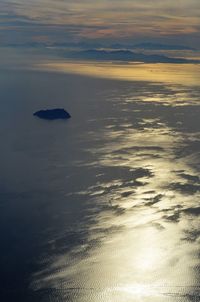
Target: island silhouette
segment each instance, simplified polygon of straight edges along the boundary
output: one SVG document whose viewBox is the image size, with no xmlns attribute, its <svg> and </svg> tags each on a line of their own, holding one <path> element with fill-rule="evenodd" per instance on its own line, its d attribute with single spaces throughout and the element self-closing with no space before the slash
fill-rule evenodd
<svg viewBox="0 0 200 302">
<path fill-rule="evenodd" d="M 48 109 L 36 111 L 33 115 L 38 117 L 42 119 L 50 120 L 61 119 L 69 119 L 71 116 L 65 109 L 61 108 L 57 108 L 53 109 Z"/>
</svg>

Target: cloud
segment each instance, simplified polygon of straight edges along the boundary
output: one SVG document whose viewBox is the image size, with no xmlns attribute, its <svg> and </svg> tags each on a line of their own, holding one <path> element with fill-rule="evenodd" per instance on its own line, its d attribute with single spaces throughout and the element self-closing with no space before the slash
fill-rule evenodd
<svg viewBox="0 0 200 302">
<path fill-rule="evenodd" d="M 169 0 L 161 2 L 157 0 L 151 1 L 142 0 L 138 1 L 134 0 L 126 0 L 122 1 L 114 0 L 101 0 L 96 2 L 89 0 L 77 1 L 65 0 L 67 1 L 37 0 L 33 1 L 17 0 L 2 0 L 0 4 L 0 24 L 1 30 L 6 30 L 7 38 L 12 31 L 23 33 L 27 25 L 31 27 L 29 31 L 31 37 L 34 31 L 36 26 L 40 27 L 41 34 L 49 36 L 49 41 L 58 39 L 63 40 L 69 37 L 71 40 L 92 39 L 111 39 L 115 40 L 134 39 L 158 39 L 162 38 L 173 39 L 178 36 L 182 37 L 192 36 L 195 41 L 198 41 L 200 29 L 199 27 L 200 5 L 199 1 L 193 0 L 189 0 L 175 1 Z M 59 37 L 55 34 L 59 31 Z"/>
</svg>

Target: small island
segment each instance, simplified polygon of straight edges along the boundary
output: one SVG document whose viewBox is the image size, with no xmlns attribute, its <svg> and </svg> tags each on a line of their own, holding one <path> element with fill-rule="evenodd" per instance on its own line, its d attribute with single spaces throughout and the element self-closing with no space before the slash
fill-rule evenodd
<svg viewBox="0 0 200 302">
<path fill-rule="evenodd" d="M 38 117 L 42 119 L 50 120 L 61 119 L 69 119 L 71 117 L 69 113 L 65 110 L 61 108 L 58 108 L 54 109 L 40 110 L 36 112 L 33 115 Z"/>
</svg>

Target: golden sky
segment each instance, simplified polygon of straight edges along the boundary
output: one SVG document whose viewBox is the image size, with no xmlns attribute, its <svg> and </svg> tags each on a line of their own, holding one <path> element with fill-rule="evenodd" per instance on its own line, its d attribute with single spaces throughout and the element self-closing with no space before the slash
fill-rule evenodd
<svg viewBox="0 0 200 302">
<path fill-rule="evenodd" d="M 63 42 L 75 42 L 84 40 L 122 42 L 120 41 L 133 42 L 139 42 L 150 41 L 175 43 L 175 42 L 192 46 L 198 46 L 200 35 L 200 0 L 167 0 L 163 1 L 157 0 L 125 0 L 121 1 L 117 0 L 81 0 L 83 1 L 62 0 L 1 0 L 0 5 L 0 40 L 16 41 L 19 39 L 26 41 L 45 41 L 52 42 L 56 41 Z"/>
</svg>

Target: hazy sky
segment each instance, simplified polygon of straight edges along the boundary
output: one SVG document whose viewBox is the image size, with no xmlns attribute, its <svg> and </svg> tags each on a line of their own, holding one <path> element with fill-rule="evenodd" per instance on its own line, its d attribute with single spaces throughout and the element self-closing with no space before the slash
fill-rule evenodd
<svg viewBox="0 0 200 302">
<path fill-rule="evenodd" d="M 56 41 L 69 43 L 90 40 L 104 42 L 108 41 L 115 42 L 136 42 L 152 41 L 185 44 L 189 46 L 196 46 L 200 47 L 200 1 L 198 0 L 126 0 L 121 1 L 117 0 L 59 0 L 1 0 L 0 5 L 0 40 L 2 44 L 9 42 L 24 43 L 35 41 L 39 41 L 51 43 Z"/>
</svg>

